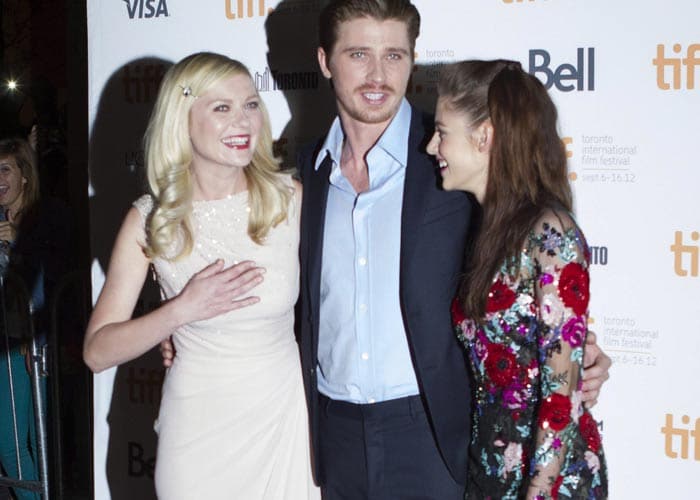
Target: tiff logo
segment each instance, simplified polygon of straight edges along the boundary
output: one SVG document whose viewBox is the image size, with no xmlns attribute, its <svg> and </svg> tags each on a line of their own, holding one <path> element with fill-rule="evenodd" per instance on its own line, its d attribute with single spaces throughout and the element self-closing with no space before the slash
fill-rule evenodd
<svg viewBox="0 0 700 500">
<path fill-rule="evenodd" d="M 166 0 L 123 0 L 127 5 L 127 11 L 130 19 L 139 18 L 139 19 L 146 18 L 160 17 L 161 16 L 168 17 L 169 15 Z"/>
<path fill-rule="evenodd" d="M 158 404 L 161 398 L 161 388 L 164 374 L 162 369 L 148 369 L 140 368 L 137 370 L 130 366 L 127 379 L 128 393 L 128 398 L 131 403 L 138 404 Z"/>
<path fill-rule="evenodd" d="M 265 0 L 236 0 L 236 8 L 234 11 L 233 0 L 225 0 L 225 14 L 228 19 L 232 19 L 257 16 L 260 17 L 264 16 L 268 13 L 268 9 L 265 8 Z M 270 12 L 273 9 L 269 9 Z"/>
<path fill-rule="evenodd" d="M 157 94 L 159 85 L 166 71 L 166 67 L 161 64 L 133 64 L 125 66 L 122 75 L 122 82 L 125 101 L 130 104 L 139 103 L 149 103 L 153 101 Z"/>
<path fill-rule="evenodd" d="M 694 429 L 690 430 L 688 426 L 690 422 L 690 417 L 686 415 L 681 416 L 682 427 L 674 427 L 674 416 L 671 414 L 665 414 L 665 425 L 660 429 L 665 438 L 665 453 L 667 457 L 674 459 L 679 458 L 678 450 L 674 445 L 674 437 L 680 438 L 680 459 L 689 459 L 689 443 L 692 436 L 694 443 L 694 459 L 700 462 L 700 418 L 696 419 L 694 425 Z"/>
<path fill-rule="evenodd" d="M 573 156 L 573 151 L 568 147 L 573 145 L 573 138 L 571 137 L 562 137 L 562 142 L 564 146 L 567 158 L 572 158 Z"/>
<path fill-rule="evenodd" d="M 700 245 L 684 244 L 683 231 L 675 231 L 675 238 L 674 243 L 669 247 L 674 256 L 674 270 L 677 275 L 683 277 L 688 276 L 688 268 L 684 266 L 684 255 L 689 255 L 690 272 L 690 276 L 695 277 L 699 277 L 700 257 Z M 694 230 L 690 235 L 690 239 L 696 243 L 700 239 L 700 233 Z"/>
<path fill-rule="evenodd" d="M 586 49 L 582 48 L 577 48 L 577 56 L 576 65 L 565 63 L 550 69 L 551 57 L 549 51 L 542 49 L 533 49 L 529 51 L 529 65 L 528 72 L 534 76 L 543 75 L 543 85 L 549 90 L 553 85 L 562 92 L 579 91 L 595 91 L 595 49 L 591 47 Z"/>
<path fill-rule="evenodd" d="M 686 89 L 695 89 L 695 75 L 696 67 L 700 64 L 700 60 L 697 55 L 700 50 L 700 44 L 692 44 L 688 46 L 685 58 L 677 57 L 666 57 L 665 52 L 665 45 L 657 44 L 657 56 L 652 61 L 657 70 L 657 87 L 663 90 L 669 90 L 672 86 L 675 91 L 681 88 L 682 72 L 682 66 L 686 67 Z M 672 48 L 673 53 L 680 54 L 682 50 L 681 44 L 675 43 Z M 671 67 L 671 83 L 669 84 L 666 79 L 666 68 Z"/>
</svg>

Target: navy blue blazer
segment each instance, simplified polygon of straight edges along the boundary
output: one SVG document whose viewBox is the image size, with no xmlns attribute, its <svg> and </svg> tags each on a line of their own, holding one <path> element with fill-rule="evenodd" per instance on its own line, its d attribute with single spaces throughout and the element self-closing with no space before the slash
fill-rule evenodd
<svg viewBox="0 0 700 500">
<path fill-rule="evenodd" d="M 440 188 L 433 160 L 424 151 L 433 129 L 432 117 L 413 109 L 409 137 L 408 157 L 402 210 L 400 264 L 400 301 L 407 338 L 420 390 L 440 452 L 454 479 L 460 484 L 466 484 L 467 456 L 471 423 L 471 392 L 466 359 L 453 331 L 449 307 L 457 289 L 464 260 L 464 252 L 472 210 L 470 199 L 464 192 L 445 192 Z M 302 151 L 299 157 L 299 168 L 304 191 L 302 204 L 300 250 L 301 282 L 297 319 L 303 374 L 309 410 L 315 474 L 319 484 L 323 484 L 323 468 L 318 464 L 320 436 L 318 430 L 318 396 L 316 376 L 320 298 L 320 281 L 323 247 L 325 212 L 329 186 L 330 158 L 325 158 L 318 171 L 314 170 L 315 159 L 322 141 Z"/>
</svg>

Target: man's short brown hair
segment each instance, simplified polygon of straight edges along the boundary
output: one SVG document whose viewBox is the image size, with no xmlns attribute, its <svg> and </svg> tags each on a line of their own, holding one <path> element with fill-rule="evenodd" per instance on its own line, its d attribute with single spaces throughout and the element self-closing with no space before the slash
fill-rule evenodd
<svg viewBox="0 0 700 500">
<path fill-rule="evenodd" d="M 406 23 L 407 27 L 411 53 L 413 58 L 415 43 L 420 31 L 420 16 L 416 7 L 408 0 L 332 0 L 321 12 L 319 22 L 319 43 L 329 58 L 337 41 L 338 29 L 341 23 L 360 18 L 369 18 L 381 21 L 390 20 L 396 20 Z"/>
</svg>

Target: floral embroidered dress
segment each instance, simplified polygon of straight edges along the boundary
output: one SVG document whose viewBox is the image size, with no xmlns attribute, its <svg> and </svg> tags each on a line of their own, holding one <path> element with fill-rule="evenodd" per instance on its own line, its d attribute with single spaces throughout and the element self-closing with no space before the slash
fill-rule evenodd
<svg viewBox="0 0 700 500">
<path fill-rule="evenodd" d="M 529 234 L 518 262 L 505 262 L 495 278 L 488 297 L 484 322 L 480 324 L 465 317 L 456 301 L 453 306 L 453 316 L 458 337 L 467 350 L 475 382 L 475 405 L 472 440 L 469 452 L 469 476 L 466 499 L 562 498 L 595 499 L 607 497 L 607 472 L 597 424 L 581 403 L 581 380 L 589 295 L 588 252 L 585 239 L 573 220 L 564 213 L 548 211 L 535 225 Z"/>
</svg>

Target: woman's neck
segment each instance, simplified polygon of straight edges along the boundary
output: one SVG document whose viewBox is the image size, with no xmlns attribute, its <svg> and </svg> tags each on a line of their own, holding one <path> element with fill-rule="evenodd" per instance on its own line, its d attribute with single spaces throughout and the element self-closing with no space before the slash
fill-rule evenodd
<svg viewBox="0 0 700 500">
<path fill-rule="evenodd" d="M 202 169 L 193 169 L 194 197 L 195 200 L 212 200 L 221 199 L 231 195 L 236 194 L 247 189 L 247 181 L 242 167 L 227 171 L 209 171 Z"/>
<path fill-rule="evenodd" d="M 10 222 L 16 225 L 19 221 L 22 214 L 23 201 L 21 194 L 16 200 L 7 207 L 2 207 L 5 212 L 5 218 Z"/>
</svg>

